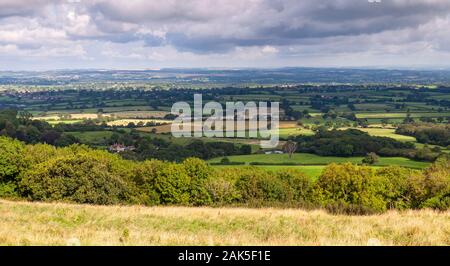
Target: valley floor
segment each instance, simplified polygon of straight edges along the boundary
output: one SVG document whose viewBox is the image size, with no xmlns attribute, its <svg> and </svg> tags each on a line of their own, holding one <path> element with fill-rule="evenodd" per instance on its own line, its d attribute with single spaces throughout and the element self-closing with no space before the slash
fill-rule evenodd
<svg viewBox="0 0 450 266">
<path fill-rule="evenodd" d="M 429 210 L 397 212 L 393 211 L 381 215 L 359 216 L 332 215 L 320 210 L 314 211 L 266 208 L 260 209 L 233 208 L 179 207 L 104 206 L 95 206 L 85 205 L 17 202 L 0 200 L 0 245 L 450 245 L 450 211 L 438 212 Z"/>
</svg>

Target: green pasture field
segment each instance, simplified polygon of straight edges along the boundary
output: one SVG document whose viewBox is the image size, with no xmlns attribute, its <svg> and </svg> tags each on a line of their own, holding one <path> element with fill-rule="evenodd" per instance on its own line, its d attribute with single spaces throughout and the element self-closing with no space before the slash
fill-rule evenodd
<svg viewBox="0 0 450 266">
<path fill-rule="evenodd" d="M 332 163 L 342 163 L 349 162 L 357 164 L 361 163 L 363 157 L 345 157 L 325 156 L 321 156 L 313 154 L 303 153 L 294 153 L 290 159 L 288 154 L 260 154 L 246 155 L 228 156 L 231 162 L 243 162 L 247 164 L 254 163 L 264 163 L 270 165 L 282 164 L 284 163 L 291 164 L 314 165 L 326 165 Z M 384 166 L 395 165 L 412 168 L 426 168 L 430 163 L 415 161 L 407 158 L 399 157 L 381 157 L 379 161 L 373 166 Z M 210 163 L 219 163 L 223 157 L 215 158 L 208 161 Z M 283 165 L 282 167 L 287 167 Z"/>
<path fill-rule="evenodd" d="M 112 131 L 88 131 L 84 132 L 67 132 L 67 133 L 76 137 L 80 139 L 81 143 L 94 145 L 102 143 L 106 139 L 110 138 L 113 133 Z"/>
</svg>

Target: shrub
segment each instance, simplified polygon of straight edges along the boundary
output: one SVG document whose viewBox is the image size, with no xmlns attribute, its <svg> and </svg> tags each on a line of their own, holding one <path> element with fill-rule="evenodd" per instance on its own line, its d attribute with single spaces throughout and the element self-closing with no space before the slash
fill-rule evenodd
<svg viewBox="0 0 450 266">
<path fill-rule="evenodd" d="M 411 192 L 411 187 L 412 181 L 420 175 L 419 171 L 400 167 L 396 166 L 387 167 L 381 168 L 376 171 L 376 175 L 382 180 L 380 189 L 383 196 L 387 203 L 387 208 L 392 209 L 402 209 L 411 208 L 414 204 L 414 196 Z"/>
<path fill-rule="evenodd" d="M 252 203 L 258 203 L 266 201 L 269 202 L 285 202 L 290 199 L 289 192 L 290 192 L 287 188 L 287 184 L 280 179 L 270 173 L 266 171 L 254 168 L 246 168 L 242 173 L 239 179 L 236 184 L 236 186 L 239 191 L 241 195 L 241 199 L 247 202 Z"/>
<path fill-rule="evenodd" d="M 365 208 L 369 208 L 375 211 L 382 211 L 386 209 L 386 204 L 380 192 L 380 181 L 373 173 L 371 168 L 363 166 L 357 166 L 349 163 L 341 164 L 335 164 L 333 163 L 326 167 L 318 179 L 316 188 L 317 200 L 325 206 L 331 204 L 354 205 L 358 205 Z"/>
<path fill-rule="evenodd" d="M 287 184 L 287 188 L 289 189 L 290 199 L 297 202 L 311 202 L 313 198 L 313 194 L 314 184 L 310 178 L 304 175 L 302 172 L 290 169 L 278 171 L 277 176 L 278 178 Z"/>
<path fill-rule="evenodd" d="M 229 164 L 230 163 L 230 159 L 227 157 L 223 157 L 220 161 L 221 164 Z"/>
<path fill-rule="evenodd" d="M 33 145 L 26 145 L 24 152 L 24 160 L 27 166 L 28 167 L 47 161 L 57 156 L 64 155 L 62 154 L 66 154 L 68 155 L 70 153 L 64 153 L 65 149 L 58 149 L 54 146 L 46 144 L 37 144 Z"/>
<path fill-rule="evenodd" d="M 102 204 L 111 204 L 137 202 L 138 200 L 134 198 L 135 192 L 130 184 L 124 179 L 122 175 L 114 170 L 114 161 L 109 160 L 108 156 L 104 153 L 99 154 L 87 152 L 74 155 L 53 158 L 45 162 L 35 165 L 23 173 L 20 182 L 20 188 L 22 195 L 32 200 L 53 201 L 66 201 L 79 203 Z"/>
<path fill-rule="evenodd" d="M 379 156 L 375 153 L 372 152 L 368 153 L 362 161 L 363 164 L 367 164 L 371 165 L 377 163 L 379 160 Z"/>
<path fill-rule="evenodd" d="M 11 181 L 15 181 L 15 179 L 19 173 L 20 173 L 24 166 L 23 153 L 25 145 L 22 142 L 5 137 L 1 136 L 0 139 L 0 183 L 5 182 Z"/>
<path fill-rule="evenodd" d="M 157 160 L 148 160 L 140 163 L 136 163 L 132 169 L 131 179 L 143 195 L 143 203 L 150 205 L 160 204 L 160 199 L 159 194 L 155 191 L 154 186 L 154 180 L 157 174 L 157 171 L 163 167 L 164 167 L 164 162 Z"/>
<path fill-rule="evenodd" d="M 213 169 L 213 172 L 209 178 L 206 183 L 206 187 L 214 203 L 220 205 L 231 203 L 242 202 L 242 198 L 241 194 L 236 185 L 243 171 L 245 171 L 246 167 L 241 168 L 231 167 L 230 168 L 226 168 L 226 172 L 222 169 Z"/>
<path fill-rule="evenodd" d="M 206 188 L 211 198 L 212 202 L 218 205 L 231 204 L 240 201 L 240 192 L 236 189 L 235 182 L 232 180 L 228 179 L 224 176 L 218 174 L 209 178 L 205 184 L 205 188 Z"/>
<path fill-rule="evenodd" d="M 443 156 L 435 160 L 437 161 L 424 171 L 424 185 L 426 192 L 426 197 L 425 201 L 421 205 L 421 207 L 426 207 L 439 209 L 444 210 L 450 208 L 450 158 L 447 156 Z"/>
<path fill-rule="evenodd" d="M 0 183 L 0 198 L 15 198 L 19 197 L 19 195 L 17 191 L 17 186 L 15 182 L 8 182 L 6 183 Z"/>
<path fill-rule="evenodd" d="M 160 203 L 165 204 L 189 204 L 190 196 L 190 178 L 185 169 L 183 165 L 174 163 L 165 162 L 163 167 L 157 169 L 152 183 L 152 187 L 159 196 Z"/>
<path fill-rule="evenodd" d="M 190 203 L 197 206 L 200 205 L 207 205 L 212 203 L 211 197 L 207 190 L 205 185 L 207 180 L 212 173 L 212 169 L 203 160 L 196 158 L 186 158 L 182 164 L 186 172 L 190 179 Z"/>
<path fill-rule="evenodd" d="M 370 207 L 363 206 L 359 204 L 351 204 L 339 202 L 335 203 L 330 203 L 326 205 L 325 204 L 325 209 L 330 213 L 340 215 L 370 215 L 378 213 L 379 212 Z"/>
</svg>

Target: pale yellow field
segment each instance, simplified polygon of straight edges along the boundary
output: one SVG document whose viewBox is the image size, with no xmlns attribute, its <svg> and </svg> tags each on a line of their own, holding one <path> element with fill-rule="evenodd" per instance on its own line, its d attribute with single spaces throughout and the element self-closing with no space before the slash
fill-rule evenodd
<svg viewBox="0 0 450 266">
<path fill-rule="evenodd" d="M 171 132 L 171 128 L 172 124 L 170 123 L 171 124 L 166 124 L 157 126 L 147 127 L 141 127 L 136 130 L 138 130 L 144 132 L 150 132 L 154 129 L 156 129 L 156 132 L 159 133 L 166 133 Z"/>
<path fill-rule="evenodd" d="M 107 206 L 14 202 L 1 200 L 0 205 L 0 245 L 450 245 L 450 212 L 439 213 L 431 210 L 396 212 L 389 212 L 381 215 L 369 216 L 356 216 L 330 215 L 323 211 L 308 211 L 293 209 L 272 209 L 222 208 Z"/>
<path fill-rule="evenodd" d="M 117 118 L 140 118 L 138 119 L 162 118 L 166 115 L 170 113 L 171 112 L 159 111 L 124 111 L 120 112 L 110 113 L 110 115 L 114 115 Z"/>
<path fill-rule="evenodd" d="M 102 117 L 114 117 L 120 119 L 140 119 L 161 118 L 170 112 L 158 111 L 122 111 L 124 112 L 106 113 L 101 114 Z M 78 120 L 83 119 L 96 119 L 100 116 L 96 113 L 70 113 L 70 119 Z M 62 118 L 55 114 L 50 115 L 42 116 L 37 116 L 32 119 L 38 120 L 64 120 L 68 118 Z"/>
<path fill-rule="evenodd" d="M 147 119 L 121 119 L 119 120 L 118 120 L 107 122 L 107 125 L 110 126 L 126 126 L 130 123 L 134 123 L 136 126 L 139 122 L 143 122 L 144 124 L 148 122 L 166 123 L 170 123 L 173 121 L 169 120 L 165 120 Z"/>
<path fill-rule="evenodd" d="M 73 113 L 75 114 L 70 114 L 70 119 L 76 120 L 85 119 L 95 119 L 99 118 L 99 115 L 95 113 Z M 66 120 L 66 118 L 62 118 L 57 115 L 52 115 L 48 116 L 35 117 L 32 119 L 39 120 Z M 112 116 L 109 114 L 102 114 L 103 117 L 107 117 Z"/>
</svg>

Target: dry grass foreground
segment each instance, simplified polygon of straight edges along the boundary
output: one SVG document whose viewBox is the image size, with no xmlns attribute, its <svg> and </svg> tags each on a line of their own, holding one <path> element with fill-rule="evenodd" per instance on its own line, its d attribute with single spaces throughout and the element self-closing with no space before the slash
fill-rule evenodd
<svg viewBox="0 0 450 266">
<path fill-rule="evenodd" d="M 381 215 L 365 216 L 330 215 L 323 211 L 308 211 L 293 209 L 270 209 L 169 207 L 111 206 L 96 206 L 65 204 L 35 203 L 0 201 L 0 245 L 7 245 L 450 245 L 450 212 L 437 212 L 429 210 L 397 212 L 389 212 Z"/>
</svg>

